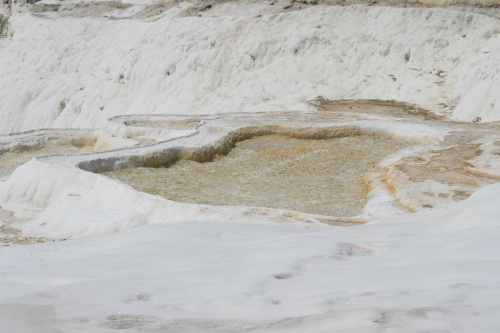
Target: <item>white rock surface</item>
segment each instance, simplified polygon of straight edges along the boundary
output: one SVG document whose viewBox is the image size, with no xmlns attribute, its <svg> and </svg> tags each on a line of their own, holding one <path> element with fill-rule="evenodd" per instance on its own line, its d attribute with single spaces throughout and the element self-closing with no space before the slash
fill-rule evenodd
<svg viewBox="0 0 500 333">
<path fill-rule="evenodd" d="M 188 222 L 151 225 L 117 235 L 27 246 L 0 248 L 0 319 L 3 329 L 11 333 L 32 332 L 108 332 L 112 329 L 128 329 L 132 332 L 178 331 L 183 332 L 239 332 L 249 330 L 260 332 L 404 332 L 427 331 L 454 332 L 494 332 L 500 325 L 498 296 L 500 267 L 498 208 L 495 198 L 500 197 L 500 186 L 494 185 L 480 191 L 459 206 L 403 218 L 381 221 L 354 228 L 334 228 L 318 225 L 262 224 L 206 222 Z"/>
<path fill-rule="evenodd" d="M 285 13 L 257 15 L 262 9 L 262 3 L 239 6 L 223 4 L 203 13 L 203 17 L 179 17 L 179 13 L 188 7 L 188 3 L 180 3 L 155 20 L 143 21 L 132 19 L 111 20 L 100 17 L 60 17 L 53 12 L 39 18 L 30 13 L 14 12 L 9 21 L 9 37 L 0 40 L 0 115 L 0 133 L 50 127 L 63 128 L 98 128 L 110 117 L 123 114 L 188 114 L 295 109 L 305 110 L 311 107 L 306 102 L 320 95 L 330 99 L 354 99 L 367 98 L 390 99 L 414 103 L 439 113 L 451 114 L 455 119 L 470 120 L 480 116 L 485 121 L 500 120 L 499 84 L 500 24 L 498 19 L 484 15 L 443 8 L 407 8 L 358 5 L 354 6 L 315 6 L 302 10 Z"/>
<path fill-rule="evenodd" d="M 375 187 L 365 211 L 366 217 L 392 215 L 357 227 L 341 228 L 309 221 L 299 213 L 241 207 L 214 207 L 180 204 L 140 192 L 108 178 L 76 168 L 80 164 L 98 170 L 100 165 L 133 166 L 141 156 L 189 141 L 201 147 L 223 135 L 200 128 L 167 129 L 126 125 L 128 114 L 207 114 L 310 109 L 309 101 L 320 95 L 328 99 L 383 99 L 410 102 L 459 120 L 500 121 L 500 23 L 496 16 L 468 12 L 460 8 L 356 6 L 315 6 L 285 13 L 270 13 L 268 2 L 217 5 L 198 16 L 185 16 L 194 5 L 184 2 L 147 20 L 130 19 L 147 5 L 138 0 L 131 7 L 83 17 L 73 17 L 70 9 L 86 3 L 79 1 L 65 1 L 60 11 L 34 15 L 22 0 L 11 9 L 0 5 L 0 14 L 11 14 L 6 38 L 0 38 L 0 134 L 47 128 L 91 128 L 108 148 L 129 147 L 145 140 L 169 140 L 183 135 L 185 140 L 92 155 L 35 159 L 21 166 L 7 179 L 0 179 L 0 233 L 15 220 L 24 235 L 74 239 L 63 242 L 0 247 L 0 331 L 9 333 L 44 332 L 107 332 L 121 329 L 130 332 L 376 332 L 495 332 L 500 326 L 499 184 L 485 187 L 460 204 L 413 214 L 402 212 L 384 186 Z M 373 131 L 417 139 L 441 139 L 449 131 L 445 126 L 427 127 L 373 116 L 358 122 Z M 473 170 L 498 175 L 498 145 L 490 137 L 481 139 L 483 154 L 474 159 Z M 38 133 L 0 136 L 0 148 L 31 141 Z M 252 119 L 239 114 L 233 128 L 248 126 Z M 276 223 L 279 217 L 287 214 L 304 222 Z M 140 120 L 158 120 L 162 117 L 146 116 Z M 403 155 L 383 161 L 386 165 Z M 291 125 L 284 115 L 281 123 Z"/>
</svg>

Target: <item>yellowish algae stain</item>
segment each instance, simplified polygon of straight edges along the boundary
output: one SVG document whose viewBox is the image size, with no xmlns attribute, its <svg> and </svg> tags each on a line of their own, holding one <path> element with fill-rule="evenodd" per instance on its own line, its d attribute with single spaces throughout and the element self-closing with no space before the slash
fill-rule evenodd
<svg viewBox="0 0 500 333">
<path fill-rule="evenodd" d="M 363 135 L 321 140 L 305 140 L 276 135 L 268 135 L 254 138 L 236 143 L 232 150 L 225 156 L 216 156 L 210 161 L 203 163 L 186 160 L 179 160 L 165 167 L 153 168 L 133 168 L 104 173 L 108 176 L 124 182 L 141 191 L 161 196 L 178 202 L 230 206 L 247 206 L 285 209 L 309 213 L 334 216 L 354 216 L 359 214 L 366 201 L 368 188 L 365 176 L 382 160 L 390 154 L 410 145 L 408 141 L 381 136 Z"/>
</svg>

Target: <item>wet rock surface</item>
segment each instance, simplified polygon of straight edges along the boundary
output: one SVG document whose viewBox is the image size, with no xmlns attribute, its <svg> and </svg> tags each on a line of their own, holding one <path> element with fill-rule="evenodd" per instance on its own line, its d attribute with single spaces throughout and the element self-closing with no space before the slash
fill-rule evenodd
<svg viewBox="0 0 500 333">
<path fill-rule="evenodd" d="M 242 206 L 256 206 L 285 209 L 315 214 L 337 216 L 353 216 L 359 214 L 364 205 L 368 189 L 365 176 L 386 156 L 411 144 L 406 141 L 385 137 L 366 135 L 320 140 L 304 140 L 275 135 L 269 135 L 238 142 L 226 156 L 217 156 L 209 162 L 201 163 L 185 160 L 180 160 L 162 168 L 131 168 L 105 174 L 111 177 L 120 180 L 141 191 L 162 196 L 175 201 L 213 205 Z"/>
</svg>

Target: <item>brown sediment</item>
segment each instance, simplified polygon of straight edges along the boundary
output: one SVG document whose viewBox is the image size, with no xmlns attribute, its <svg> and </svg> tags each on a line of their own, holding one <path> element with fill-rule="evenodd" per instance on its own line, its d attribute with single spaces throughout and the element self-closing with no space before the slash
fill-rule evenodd
<svg viewBox="0 0 500 333">
<path fill-rule="evenodd" d="M 383 170 L 384 174 L 383 181 L 400 205 L 412 211 L 416 211 L 422 208 L 432 208 L 441 205 L 466 199 L 477 190 L 489 184 L 497 183 L 500 177 L 471 169 L 473 165 L 471 161 L 482 154 L 481 144 L 474 142 L 485 135 L 471 131 L 465 132 L 450 132 L 441 143 L 433 149 L 427 152 L 422 156 L 418 156 L 403 158 L 390 167 Z M 428 181 L 433 181 L 440 184 L 440 188 L 431 191 L 418 188 L 417 185 Z"/>
<path fill-rule="evenodd" d="M 353 226 L 367 223 L 368 221 L 367 220 L 353 219 L 346 218 L 344 217 L 340 218 L 336 218 L 332 217 L 333 218 L 317 218 L 318 221 L 322 223 L 334 226 Z"/>
<path fill-rule="evenodd" d="M 66 8 L 60 13 L 64 16 L 80 17 L 93 16 L 97 16 L 118 9 L 127 9 L 133 6 L 132 4 L 116 2 L 114 1 L 99 1 L 101 2 L 89 3 L 77 3 L 67 9 Z"/>
<path fill-rule="evenodd" d="M 199 124 L 203 120 L 200 118 L 188 118 L 190 119 L 180 120 L 135 120 L 125 121 L 124 124 L 128 126 L 144 127 L 155 128 L 163 128 L 176 129 L 174 128 L 187 129 L 192 128 Z"/>
<path fill-rule="evenodd" d="M 232 149 L 235 143 L 251 139 L 255 137 L 273 135 L 277 135 L 300 139 L 329 139 L 360 135 L 362 133 L 361 129 L 355 126 L 343 126 L 324 128 L 311 127 L 303 128 L 292 128 L 276 125 L 265 125 L 263 126 L 252 126 L 241 128 L 231 132 L 215 143 L 200 147 L 177 147 L 164 151 L 160 151 L 146 154 L 140 157 L 140 166 L 149 167 L 153 167 L 164 166 L 181 159 L 189 160 L 199 162 L 206 162 L 218 155 L 225 155 Z M 91 170 L 94 172 L 104 172 L 115 169 L 115 165 L 106 165 L 107 170 Z M 88 165 L 83 163 L 78 166 L 86 171 Z"/>
<path fill-rule="evenodd" d="M 407 204 L 405 200 L 402 200 L 399 194 L 399 190 L 398 186 L 403 186 L 401 179 L 407 180 L 405 176 L 395 175 L 395 172 L 388 167 L 381 169 L 382 177 L 382 181 L 387 189 L 399 206 L 411 212 L 415 212 L 418 210 L 412 205 Z M 397 180 L 398 178 L 399 182 Z"/>
<path fill-rule="evenodd" d="M 161 3 L 152 5 L 145 8 L 145 9 L 138 13 L 133 16 L 133 18 L 138 19 L 146 19 L 159 15 L 168 10 L 177 4 L 177 2 L 175 1 L 169 1 Z"/>
<path fill-rule="evenodd" d="M 340 112 L 363 113 L 402 118 L 409 119 L 434 120 L 445 120 L 446 118 L 435 114 L 425 109 L 415 105 L 407 103 L 389 100 L 379 100 L 375 99 L 361 100 L 328 100 L 320 98 L 312 102 L 316 109 L 320 111 Z"/>
<path fill-rule="evenodd" d="M 29 161 L 33 158 L 54 154 L 73 154 L 103 150 L 107 147 L 102 144 L 97 148 L 98 140 L 96 136 L 90 135 L 88 136 L 81 136 L 65 139 L 61 138 L 43 141 L 38 141 L 28 144 L 22 144 L 14 145 L 0 153 L 0 177 L 5 177 L 9 175 L 19 166 Z"/>
<path fill-rule="evenodd" d="M 8 210 L 4 209 L 0 206 L 0 246 L 23 245 L 32 244 L 66 240 L 64 239 L 57 239 L 41 237 L 37 237 L 22 235 L 21 230 L 13 226 L 23 222 L 14 216 L 13 212 Z"/>
<path fill-rule="evenodd" d="M 21 245 L 33 244 L 67 240 L 65 239 L 58 239 L 39 237 L 35 237 L 25 236 L 21 235 L 21 230 L 12 227 L 7 224 L 3 224 L 5 225 L 0 226 L 0 246 Z"/>
<path fill-rule="evenodd" d="M 252 137 L 256 132 L 237 135 L 233 138 L 237 143 L 225 156 L 205 154 L 194 151 L 184 152 L 179 160 L 173 159 L 167 167 L 159 168 L 132 168 L 104 174 L 124 182 L 141 191 L 163 196 L 174 201 L 213 205 L 262 207 L 277 208 L 323 215 L 338 216 L 353 216 L 359 214 L 365 203 L 369 186 L 364 176 L 387 155 L 412 144 L 407 141 L 380 136 L 360 135 L 358 129 L 338 130 L 314 128 L 291 130 L 295 138 L 279 135 L 268 135 Z"/>
</svg>

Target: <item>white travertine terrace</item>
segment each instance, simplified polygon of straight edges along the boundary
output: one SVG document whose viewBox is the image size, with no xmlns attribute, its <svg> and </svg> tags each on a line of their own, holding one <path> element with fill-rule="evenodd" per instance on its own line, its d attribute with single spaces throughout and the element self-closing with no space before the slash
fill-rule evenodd
<svg viewBox="0 0 500 333">
<path fill-rule="evenodd" d="M 104 332 L 123 330 L 130 332 L 496 332 L 500 326 L 499 310 L 500 164 L 500 4 L 497 0 L 339 1 L 212 1 L 132 0 L 116 1 L 44 0 L 34 4 L 9 0 L 0 2 L 0 331 L 9 333 Z M 203 162 L 225 155 L 236 143 L 252 139 L 276 143 L 283 138 L 346 140 L 365 136 L 407 141 L 410 145 L 384 156 L 362 176 L 366 182 L 366 202 L 357 216 L 322 215 L 273 207 L 221 206 L 179 202 L 143 192 L 105 175 L 149 167 L 161 167 L 182 159 Z M 258 167 L 247 160 L 249 170 Z"/>
<path fill-rule="evenodd" d="M 182 15 L 186 10 L 200 6 L 181 2 L 153 17 L 145 19 L 134 18 L 135 10 L 145 10 L 145 4 L 105 12 L 93 11 L 101 3 L 62 2 L 58 11 L 36 12 L 14 11 L 9 18 L 7 37 L 0 40 L 1 55 L 0 68 L 0 134 L 43 128 L 101 128 L 110 117 L 127 114 L 202 114 L 264 111 L 311 110 L 309 102 L 319 96 L 329 99 L 377 99 L 409 102 L 458 120 L 470 121 L 480 116 L 483 121 L 500 120 L 499 82 L 500 28 L 495 8 L 490 8 L 491 15 L 467 11 L 467 7 L 334 6 L 317 5 L 288 12 L 279 12 L 287 4 L 265 2 L 213 4 L 210 8 L 199 13 L 203 17 Z M 34 6 L 43 6 L 44 1 Z"/>
</svg>

